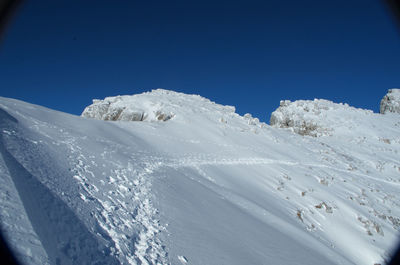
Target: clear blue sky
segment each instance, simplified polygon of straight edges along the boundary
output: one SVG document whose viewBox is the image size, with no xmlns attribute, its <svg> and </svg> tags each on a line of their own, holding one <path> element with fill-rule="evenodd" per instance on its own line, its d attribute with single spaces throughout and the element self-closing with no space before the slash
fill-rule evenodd
<svg viewBox="0 0 400 265">
<path fill-rule="evenodd" d="M 199 94 L 219 103 L 234 105 L 240 115 L 248 112 L 264 121 L 268 121 L 271 112 L 278 107 L 281 99 L 306 99 L 323 98 L 377 111 L 380 100 L 389 88 L 400 86 L 400 32 L 389 12 L 380 0 L 297 1 L 265 0 L 222 1 L 214 0 L 153 1 L 117 0 L 112 1 L 68 0 L 33 0 L 24 2 L 6 32 L 0 47 L 0 95 L 19 99 L 74 114 L 80 114 L 84 107 L 90 104 L 92 99 L 115 95 L 134 94 L 160 87 L 182 92 Z"/>
</svg>

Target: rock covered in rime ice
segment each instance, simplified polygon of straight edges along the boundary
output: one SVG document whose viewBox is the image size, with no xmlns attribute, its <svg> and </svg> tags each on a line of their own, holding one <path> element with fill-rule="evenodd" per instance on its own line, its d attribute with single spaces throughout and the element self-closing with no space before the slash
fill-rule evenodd
<svg viewBox="0 0 400 265">
<path fill-rule="evenodd" d="M 395 113 L 400 113 L 400 89 L 389 89 L 387 94 L 383 97 L 380 103 L 380 113 L 383 114 L 390 112 Z"/>
<path fill-rule="evenodd" d="M 247 114 L 243 114 L 245 115 L 243 116 L 245 120 L 247 120 L 248 125 L 256 125 L 260 123 L 259 119 L 257 118 L 251 117 L 253 116 L 249 113 L 245 113 Z"/>
<path fill-rule="evenodd" d="M 352 121 L 357 120 L 357 117 L 367 115 L 371 115 L 374 113 L 369 110 L 358 109 L 342 103 L 335 103 L 331 101 L 320 99 L 316 99 L 312 100 L 299 100 L 292 102 L 289 100 L 284 100 L 280 102 L 280 106 L 271 114 L 270 125 L 279 128 L 288 128 L 301 135 L 319 136 L 330 135 L 339 127 L 346 130 L 351 130 L 354 125 Z"/>
<path fill-rule="evenodd" d="M 163 110 L 162 104 L 156 100 L 150 100 L 145 97 L 139 97 L 142 95 L 133 95 L 131 96 L 123 96 L 107 97 L 103 100 L 94 99 L 92 104 L 85 108 L 81 116 L 91 118 L 102 120 L 117 121 L 166 121 L 174 117 L 174 113 Z M 146 94 L 159 94 L 164 91 L 158 91 L 154 91 L 149 93 L 143 93 Z"/>
<path fill-rule="evenodd" d="M 171 119 L 186 120 L 196 120 L 196 117 L 200 118 L 204 116 L 213 117 L 221 116 L 235 113 L 235 108 L 231 106 L 225 106 L 218 104 L 198 95 L 192 95 L 161 89 L 155 89 L 150 92 L 146 92 L 141 94 L 107 97 L 103 100 L 94 99 L 92 104 L 86 107 L 81 115 L 84 117 L 112 121 L 143 121 L 152 122 L 167 121 Z"/>
</svg>

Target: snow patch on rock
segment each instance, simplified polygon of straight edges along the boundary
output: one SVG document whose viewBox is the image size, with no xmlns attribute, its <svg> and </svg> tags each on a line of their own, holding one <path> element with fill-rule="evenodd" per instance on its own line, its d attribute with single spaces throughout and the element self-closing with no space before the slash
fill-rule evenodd
<svg viewBox="0 0 400 265">
<path fill-rule="evenodd" d="M 392 113 L 400 113 L 400 89 L 389 89 L 387 94 L 383 97 L 380 103 L 380 113 L 383 114 L 391 112 Z"/>
</svg>

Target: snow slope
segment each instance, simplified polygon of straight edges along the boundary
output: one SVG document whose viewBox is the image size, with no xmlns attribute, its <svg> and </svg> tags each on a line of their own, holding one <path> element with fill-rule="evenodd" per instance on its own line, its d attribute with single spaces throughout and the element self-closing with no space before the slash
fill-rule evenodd
<svg viewBox="0 0 400 265">
<path fill-rule="evenodd" d="M 384 263 L 389 257 L 399 235 L 400 147 L 400 115 L 391 113 L 381 115 L 348 107 L 325 113 L 332 120 L 343 119 L 342 127 L 333 126 L 329 133 L 320 137 L 301 136 L 288 129 L 275 128 L 260 122 L 249 115 L 239 116 L 231 106 L 222 106 L 196 95 L 188 95 L 160 89 L 130 97 L 107 98 L 108 102 L 119 102 L 111 108 L 143 113 L 142 121 L 133 122 L 104 116 L 110 107 L 101 115 L 92 107 L 92 116 L 78 117 L 12 99 L 0 98 L 0 180 L 1 228 L 23 264 L 367 264 Z M 160 113 L 171 115 L 170 119 L 158 119 Z M 108 122 L 87 117 L 112 120 Z"/>
</svg>

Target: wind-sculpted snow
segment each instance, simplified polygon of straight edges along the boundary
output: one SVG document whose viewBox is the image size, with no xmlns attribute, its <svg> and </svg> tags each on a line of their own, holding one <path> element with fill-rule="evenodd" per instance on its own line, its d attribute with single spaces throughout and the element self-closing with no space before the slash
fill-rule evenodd
<svg viewBox="0 0 400 265">
<path fill-rule="evenodd" d="M 398 156 L 400 149 L 400 117 L 396 114 L 381 115 L 325 101 L 305 102 L 295 107 L 308 108 L 308 114 L 295 114 L 313 121 L 320 127 L 314 134 L 322 137 L 301 136 L 290 130 L 270 127 L 249 114 L 242 116 L 235 113 L 233 107 L 219 105 L 201 97 L 163 90 L 157 90 L 140 95 L 121 97 L 125 108 L 135 107 L 146 113 L 144 122 L 118 121 L 110 122 L 73 116 L 11 99 L 0 98 L 1 151 L 0 162 L 0 212 L 1 228 L 22 264 L 298 264 L 385 264 L 397 242 L 400 226 L 400 166 Z M 158 122 L 157 111 L 174 115 L 167 122 Z"/>
</svg>

